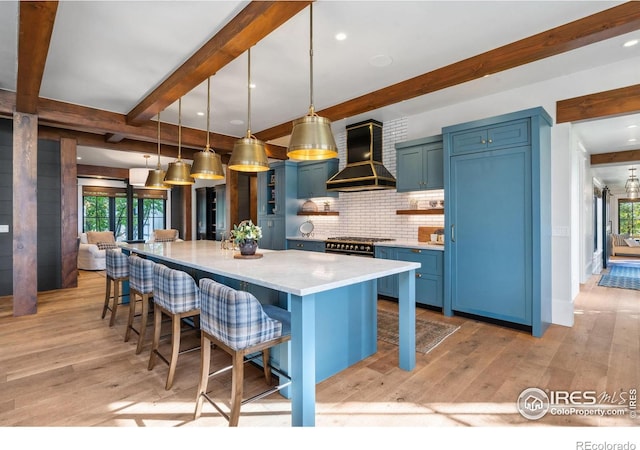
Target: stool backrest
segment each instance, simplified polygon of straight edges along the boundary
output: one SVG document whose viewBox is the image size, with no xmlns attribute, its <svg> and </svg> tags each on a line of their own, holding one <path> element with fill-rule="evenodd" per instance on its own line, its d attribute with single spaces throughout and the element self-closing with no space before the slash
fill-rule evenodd
<svg viewBox="0 0 640 450">
<path fill-rule="evenodd" d="M 153 291 L 154 303 L 156 303 L 173 313 L 180 313 L 200 308 L 200 291 L 194 280 L 190 275 L 183 271 L 169 268 L 162 264 L 156 263 L 153 269 Z"/>
<path fill-rule="evenodd" d="M 148 294 L 153 292 L 153 270 L 155 263 L 152 261 L 138 256 L 132 253 L 129 257 L 129 284 L 131 288 L 142 294 Z"/>
<path fill-rule="evenodd" d="M 120 249 L 105 249 L 106 267 L 107 275 L 114 279 L 128 277 L 129 275 L 129 269 L 128 256 L 122 253 Z"/>
<path fill-rule="evenodd" d="M 199 281 L 202 295 L 201 314 L 201 328 L 233 349 L 238 350 L 279 337 L 282 333 L 282 325 L 280 321 L 272 319 L 266 314 L 257 298 L 249 292 L 239 291 L 209 279 L 204 278 Z"/>
</svg>

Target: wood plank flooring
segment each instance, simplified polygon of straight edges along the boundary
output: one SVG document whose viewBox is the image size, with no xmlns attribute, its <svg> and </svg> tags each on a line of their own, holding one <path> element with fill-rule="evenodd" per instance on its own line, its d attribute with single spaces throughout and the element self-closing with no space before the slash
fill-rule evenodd
<svg viewBox="0 0 640 450">
<path fill-rule="evenodd" d="M 397 347 L 379 340 L 378 353 L 317 385 L 317 427 L 534 426 L 638 426 L 640 419 L 573 415 L 547 416 L 537 421 L 526 420 L 516 410 L 516 398 L 527 387 L 555 390 L 592 390 L 616 394 L 640 387 L 640 291 L 598 287 L 595 275 L 582 289 L 575 303 L 575 325 L 571 328 L 553 325 L 539 340 L 525 332 L 460 317 L 447 318 L 436 312 L 418 308 L 418 316 L 458 324 L 460 329 L 427 355 L 418 353 L 416 369 L 408 373 L 398 368 Z M 0 427 L 227 427 L 226 421 L 206 402 L 201 419 L 192 421 L 199 371 L 199 351 L 180 356 L 173 389 L 164 390 L 167 366 L 160 362 L 148 372 L 149 341 L 140 355 L 135 355 L 135 335 L 129 343 L 123 341 L 128 308 L 120 307 L 115 327 L 109 329 L 108 318 L 100 319 L 106 279 L 97 272 L 81 271 L 77 288 L 39 293 L 37 315 L 12 317 L 11 297 L 0 297 Z M 239 427 L 289 427 L 291 402 L 276 394 L 243 407 Z M 228 399 L 231 376 L 210 383 L 215 398 Z M 248 371 L 247 394 L 262 387 L 260 372 L 251 367 Z M 214 349 L 212 366 L 225 364 L 227 356 Z M 397 304 L 380 300 L 379 309 L 395 310 Z"/>
</svg>

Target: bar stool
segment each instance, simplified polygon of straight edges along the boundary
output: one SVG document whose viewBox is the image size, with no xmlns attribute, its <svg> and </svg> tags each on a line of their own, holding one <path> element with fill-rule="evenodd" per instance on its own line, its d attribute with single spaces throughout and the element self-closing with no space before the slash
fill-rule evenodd
<svg viewBox="0 0 640 450">
<path fill-rule="evenodd" d="M 200 288 L 202 296 L 201 309 L 201 373 L 195 407 L 194 420 L 200 417 L 204 398 L 210 402 L 229 422 L 229 426 L 238 426 L 241 405 L 257 400 L 280 390 L 291 384 L 289 376 L 270 365 L 270 348 L 290 340 L 291 321 L 289 312 L 274 305 L 261 305 L 257 298 L 250 293 L 233 289 L 209 279 L 200 279 Z M 243 401 L 244 364 L 261 356 L 266 383 L 271 386 L 271 371 L 288 381 L 272 387 Z M 232 383 L 231 408 L 229 416 L 213 401 L 207 393 L 208 380 L 229 370 L 232 369 Z M 211 347 L 212 343 L 231 355 L 233 364 L 209 374 Z"/>
<path fill-rule="evenodd" d="M 123 288 L 123 283 L 129 279 L 129 271 L 128 256 L 122 253 L 120 249 L 105 249 L 106 267 L 106 286 L 105 299 L 101 318 L 104 320 L 107 310 L 111 310 L 111 315 L 109 324 L 110 328 L 114 325 L 116 317 L 118 304 L 122 304 L 121 300 Z M 111 296 L 111 286 L 113 283 L 113 296 Z M 113 303 L 110 307 L 110 301 L 113 297 Z"/>
<path fill-rule="evenodd" d="M 156 263 L 153 268 L 154 331 L 152 347 L 148 366 L 148 370 L 152 370 L 155 365 L 156 356 L 168 364 L 169 368 L 165 387 L 168 391 L 172 386 L 179 355 L 200 348 L 199 346 L 181 351 L 180 346 L 182 323 L 183 319 L 193 317 L 193 328 L 197 329 L 200 313 L 200 291 L 193 278 L 185 272 L 169 268 L 162 264 Z M 162 320 L 162 313 L 170 317 L 172 323 L 171 340 L 171 354 L 168 360 L 158 351 Z"/>
<path fill-rule="evenodd" d="M 136 354 L 139 354 L 143 348 L 149 312 L 149 305 L 153 296 L 153 269 L 155 265 L 153 261 L 140 257 L 132 253 L 129 257 L 129 290 L 130 294 L 129 313 L 128 321 L 124 341 L 128 343 L 132 331 L 138 335 Z M 134 328 L 134 322 L 138 302 L 141 302 L 142 306 L 140 325 L 139 329 Z"/>
</svg>

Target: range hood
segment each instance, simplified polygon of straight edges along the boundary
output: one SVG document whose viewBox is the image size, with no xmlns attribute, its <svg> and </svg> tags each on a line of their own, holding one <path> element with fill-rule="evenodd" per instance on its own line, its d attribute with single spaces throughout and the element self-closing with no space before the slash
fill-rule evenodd
<svg viewBox="0 0 640 450">
<path fill-rule="evenodd" d="M 387 189 L 395 189 L 396 181 L 392 174 L 385 168 L 382 162 L 382 123 L 372 119 L 347 126 L 347 160 L 346 167 L 327 181 L 327 191 L 351 192 Z"/>
</svg>

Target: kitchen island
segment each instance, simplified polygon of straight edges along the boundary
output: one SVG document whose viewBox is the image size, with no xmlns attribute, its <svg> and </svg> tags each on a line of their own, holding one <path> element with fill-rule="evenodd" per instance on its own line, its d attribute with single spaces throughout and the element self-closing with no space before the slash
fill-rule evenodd
<svg viewBox="0 0 640 450">
<path fill-rule="evenodd" d="M 139 254 L 158 262 L 184 268 L 199 277 L 208 276 L 218 281 L 235 280 L 278 292 L 280 305 L 291 311 L 291 340 L 278 355 L 280 367 L 292 377 L 291 389 L 283 394 L 290 395 L 292 403 L 292 426 L 315 426 L 315 384 L 377 352 L 377 278 L 398 274 L 399 281 L 399 368 L 412 371 L 415 366 L 415 270 L 420 267 L 420 263 L 291 250 L 281 251 L 258 250 L 264 257 L 257 259 L 235 259 L 233 250 L 221 250 L 219 242 L 202 240 L 181 242 L 126 245 L 122 250 Z"/>
</svg>

